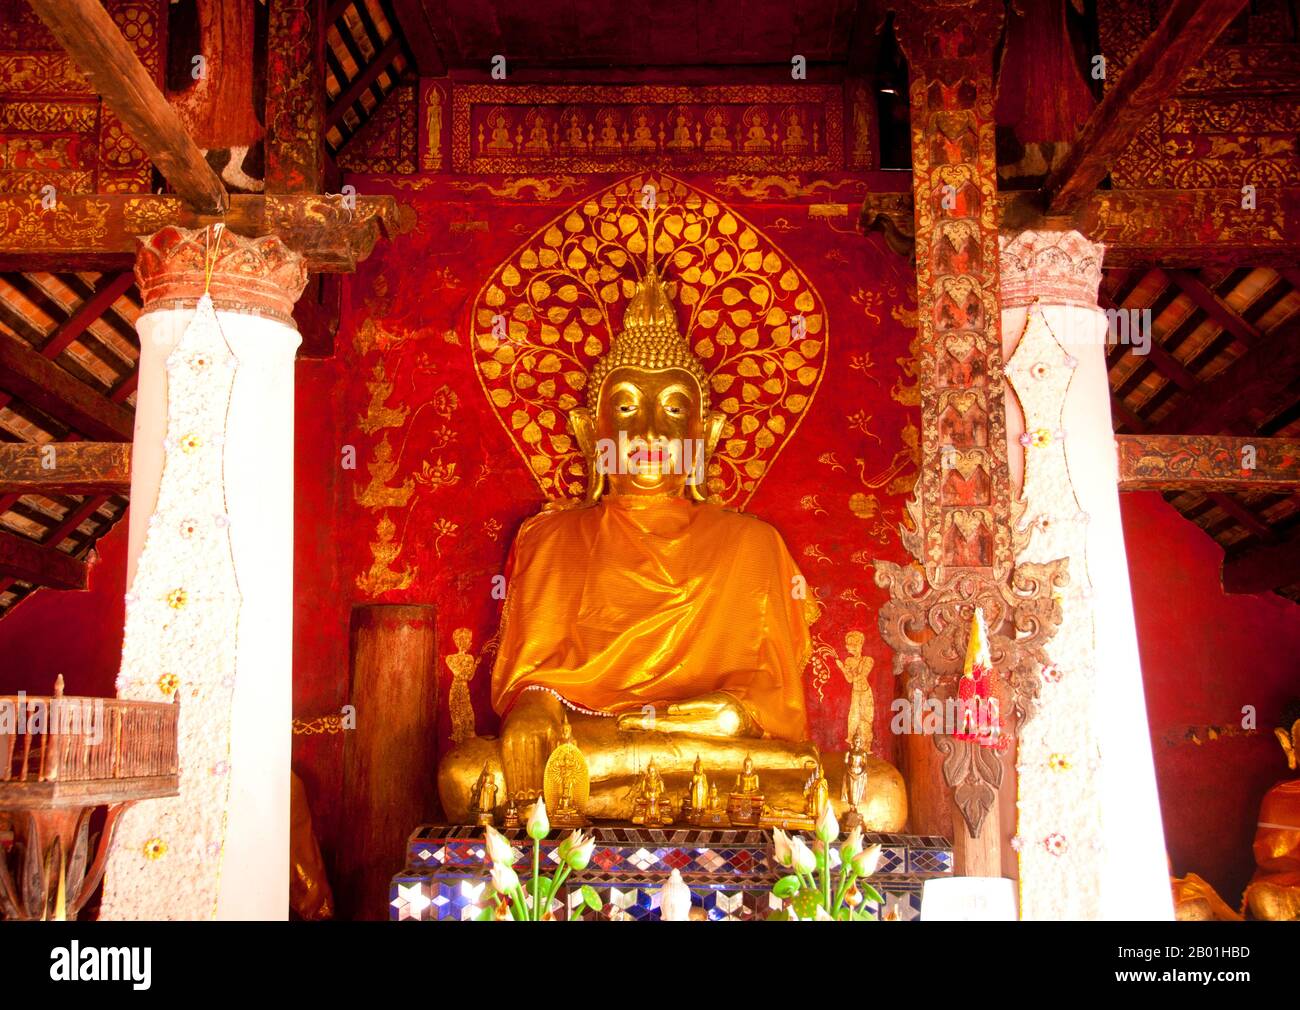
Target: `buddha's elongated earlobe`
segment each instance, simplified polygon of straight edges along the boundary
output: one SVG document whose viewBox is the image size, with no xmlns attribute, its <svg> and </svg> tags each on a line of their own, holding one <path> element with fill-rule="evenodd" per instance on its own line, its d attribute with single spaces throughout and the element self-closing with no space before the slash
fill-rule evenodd
<svg viewBox="0 0 1300 1010">
<path fill-rule="evenodd" d="M 594 416 L 589 408 L 574 408 L 569 415 L 569 423 L 584 459 L 587 473 L 586 501 L 592 503 L 599 500 L 605 489 L 605 477 L 598 450 Z"/>
<path fill-rule="evenodd" d="M 702 458 L 694 458 L 694 473 L 687 477 L 687 493 L 694 501 L 703 502 L 708 499 L 707 482 L 708 464 L 719 441 L 726 421 L 726 415 L 718 411 L 710 411 L 705 417 Z"/>
</svg>

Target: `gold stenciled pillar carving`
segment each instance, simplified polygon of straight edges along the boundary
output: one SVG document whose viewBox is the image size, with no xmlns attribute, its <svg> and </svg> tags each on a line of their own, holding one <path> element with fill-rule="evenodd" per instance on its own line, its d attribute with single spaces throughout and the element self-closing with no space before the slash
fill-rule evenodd
<svg viewBox="0 0 1300 1010">
<path fill-rule="evenodd" d="M 1063 563 L 1013 567 L 1019 541 L 1007 463 L 999 295 L 993 56 L 1004 22 L 1003 4 L 994 0 L 924 0 L 897 11 L 898 38 L 909 62 L 918 295 L 918 362 L 922 415 L 922 466 L 902 540 L 920 567 L 876 562 L 876 582 L 892 594 L 879 617 L 882 635 L 895 651 L 895 668 L 909 701 L 953 696 L 975 608 L 985 614 L 1005 737 L 1012 738 L 1017 723 L 1031 716 L 1039 688 L 1039 649 L 1061 618 L 1051 591 L 1066 579 Z M 955 842 L 959 873 L 1002 876 L 1006 830 L 999 808 L 999 792 L 1010 765 L 1009 752 L 940 734 L 933 739 L 942 757 L 941 773 L 959 815 Z M 934 787 L 928 741 L 908 738 L 912 790 Z"/>
</svg>

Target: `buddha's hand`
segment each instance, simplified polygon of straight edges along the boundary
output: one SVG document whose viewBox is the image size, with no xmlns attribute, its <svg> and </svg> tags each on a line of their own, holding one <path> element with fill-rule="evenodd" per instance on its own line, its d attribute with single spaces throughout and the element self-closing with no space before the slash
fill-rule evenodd
<svg viewBox="0 0 1300 1010">
<path fill-rule="evenodd" d="M 507 789 L 512 797 L 522 791 L 530 800 L 542 792 L 545 764 L 552 751 L 559 741 L 563 714 L 561 702 L 547 691 L 525 691 L 506 717 L 502 731 L 502 760 Z"/>
<path fill-rule="evenodd" d="M 685 733 L 707 736 L 728 737 L 755 737 L 761 735 L 759 727 L 745 706 L 736 697 L 724 692 L 711 692 L 697 697 L 661 706 L 645 706 L 639 710 L 618 716 L 619 730 L 639 730 L 652 732 Z"/>
</svg>

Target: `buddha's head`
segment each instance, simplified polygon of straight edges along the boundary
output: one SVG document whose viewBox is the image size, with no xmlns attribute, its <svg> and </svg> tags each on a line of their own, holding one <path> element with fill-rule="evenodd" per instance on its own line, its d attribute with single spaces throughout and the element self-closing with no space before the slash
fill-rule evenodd
<svg viewBox="0 0 1300 1010">
<path fill-rule="evenodd" d="M 707 496 L 705 486 L 707 462 L 721 434 L 726 416 L 709 408 L 707 371 L 679 333 L 675 311 L 652 264 L 625 310 L 622 330 L 588 376 L 587 406 L 571 411 L 570 422 L 589 469 L 588 500 L 596 500 L 607 489 L 615 495 L 687 495 L 702 502 Z"/>
</svg>

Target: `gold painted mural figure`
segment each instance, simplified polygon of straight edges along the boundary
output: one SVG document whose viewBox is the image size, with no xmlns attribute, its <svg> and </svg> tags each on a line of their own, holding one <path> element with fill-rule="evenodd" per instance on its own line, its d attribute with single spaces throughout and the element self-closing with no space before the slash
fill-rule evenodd
<svg viewBox="0 0 1300 1010">
<path fill-rule="evenodd" d="M 452 674 L 453 680 L 449 692 L 449 706 L 452 722 L 452 741 L 459 743 L 475 735 L 475 718 L 469 692 L 469 684 L 475 674 L 477 659 L 468 651 L 472 643 L 472 631 L 468 628 L 458 628 L 452 633 L 457 652 L 443 658 Z"/>
<path fill-rule="evenodd" d="M 869 678 L 875 661 L 872 657 L 861 655 L 866 638 L 862 631 L 852 630 L 845 635 L 846 660 L 842 662 L 837 659 L 836 664 L 851 688 L 850 706 L 845 737 L 845 743 L 853 744 L 860 733 L 863 750 L 870 751 L 873 739 L 874 701 Z"/>
<path fill-rule="evenodd" d="M 763 521 L 708 502 L 702 479 L 728 418 L 710 407 L 708 374 L 679 332 L 676 314 L 654 264 L 654 210 L 649 212 L 646 248 L 649 261 L 624 314 L 622 331 L 587 376 L 587 407 L 572 410 L 569 420 L 589 473 L 586 501 L 553 503 L 521 526 L 511 551 L 497 657 L 492 676 L 492 705 L 503 717 L 501 741 L 470 741 L 444 758 L 438 776 L 445 811 L 453 818 L 483 760 L 499 762 L 509 793 L 537 791 L 567 715 L 590 772 L 589 817 L 628 820 L 638 788 L 635 768 L 655 761 L 656 774 L 685 792 L 696 756 L 713 768 L 736 769 L 745 759 L 747 776 L 762 772 L 768 798 L 797 810 L 803 807 L 804 765 L 820 758 L 809 738 L 802 675 L 811 651 L 808 612 L 791 588 L 800 583 L 799 570 L 777 531 Z M 907 814 L 901 777 L 882 761 L 879 830 L 899 830 Z"/>
</svg>

